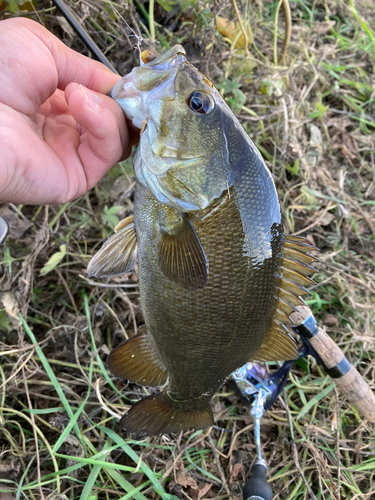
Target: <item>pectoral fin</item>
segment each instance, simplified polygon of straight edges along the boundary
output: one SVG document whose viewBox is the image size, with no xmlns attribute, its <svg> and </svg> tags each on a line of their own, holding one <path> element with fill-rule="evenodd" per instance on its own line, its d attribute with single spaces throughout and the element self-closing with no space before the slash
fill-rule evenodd
<svg viewBox="0 0 375 500">
<path fill-rule="evenodd" d="M 99 252 L 93 257 L 88 266 L 87 272 L 90 277 L 95 277 L 99 278 L 130 272 L 135 266 L 137 255 L 137 245 L 135 229 L 134 226 L 133 215 L 120 222 L 116 228 L 117 232 L 107 240 Z"/>
<path fill-rule="evenodd" d="M 108 358 L 108 366 L 111 372 L 116 376 L 144 386 L 151 386 L 155 387 L 163 385 L 167 380 L 168 375 L 165 368 L 152 347 L 149 335 L 142 329 L 138 334 L 112 350 Z"/>
<path fill-rule="evenodd" d="M 168 219 L 160 223 L 160 235 L 158 245 L 158 250 L 159 256 L 158 260 L 159 266 L 163 273 L 172 281 L 187 289 L 198 289 L 202 288 L 206 285 L 208 278 L 208 264 L 207 259 L 198 237 L 192 225 L 185 215 L 179 215 L 174 220 Z"/>
</svg>

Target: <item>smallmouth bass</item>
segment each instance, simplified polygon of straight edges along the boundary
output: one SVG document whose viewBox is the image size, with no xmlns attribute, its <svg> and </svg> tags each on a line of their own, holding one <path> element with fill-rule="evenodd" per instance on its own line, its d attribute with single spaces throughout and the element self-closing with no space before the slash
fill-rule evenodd
<svg viewBox="0 0 375 500">
<path fill-rule="evenodd" d="M 292 359 L 298 356 L 296 345 L 285 326 L 291 313 L 303 301 L 298 297 L 308 293 L 304 286 L 314 282 L 307 275 L 317 271 L 309 264 L 316 259 L 307 253 L 314 248 L 303 238 L 285 236 L 282 226 L 280 208 L 273 180 L 259 152 L 211 82 L 187 61 L 183 46 L 177 45 L 158 57 L 135 68 L 112 89 L 111 94 L 134 125 L 143 130 L 134 161 L 136 180 L 134 215 L 121 222 L 113 235 L 88 265 L 89 276 L 102 277 L 132 270 L 138 258 L 140 294 L 145 325 L 138 334 L 113 350 L 107 361 L 112 374 L 142 385 L 158 387 L 169 381 L 164 391 L 140 400 L 121 420 L 121 427 L 131 434 L 152 435 L 192 428 L 200 429 L 213 425 L 210 400 L 233 371 L 251 360 L 262 361 Z"/>
</svg>

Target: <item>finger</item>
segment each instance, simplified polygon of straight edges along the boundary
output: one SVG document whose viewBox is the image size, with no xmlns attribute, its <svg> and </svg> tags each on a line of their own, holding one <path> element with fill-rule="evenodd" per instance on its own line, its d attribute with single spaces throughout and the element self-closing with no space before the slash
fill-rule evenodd
<svg viewBox="0 0 375 500">
<path fill-rule="evenodd" d="M 37 23 L 31 20 L 19 18 L 11 22 L 17 22 L 20 28 L 22 27 L 26 29 L 42 41 L 44 45 L 48 48 L 54 60 L 58 76 L 58 88 L 64 90 L 69 83 L 76 82 L 98 92 L 107 94 L 120 78 L 120 76 L 115 74 L 104 65 L 70 49 L 51 33 L 46 29 Z"/>
<path fill-rule="evenodd" d="M 71 83 L 66 90 L 66 98 L 72 115 L 79 124 L 84 128 L 85 132 L 81 137 L 81 143 L 78 148 L 78 154 L 86 176 L 88 190 L 93 187 L 106 172 L 111 167 L 122 158 L 128 157 L 132 151 L 125 119 L 121 109 L 113 99 L 96 93 L 76 83 Z"/>
<path fill-rule="evenodd" d="M 54 94 L 57 87 L 63 91 L 70 82 L 78 82 L 98 92 L 107 94 L 120 78 L 102 64 L 78 53 L 67 47 L 46 29 L 37 23 L 28 19 L 16 18 L 1 21 L 0 36 L 0 101 L 16 110 L 30 116 L 34 114 L 45 101 Z"/>
</svg>

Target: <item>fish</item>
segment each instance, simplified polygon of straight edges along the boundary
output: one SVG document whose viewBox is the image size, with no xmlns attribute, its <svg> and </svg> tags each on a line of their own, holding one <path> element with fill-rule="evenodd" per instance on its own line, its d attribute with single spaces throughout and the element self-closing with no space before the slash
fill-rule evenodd
<svg viewBox="0 0 375 500">
<path fill-rule="evenodd" d="M 112 350 L 108 359 L 109 370 L 116 376 L 137 384 L 161 389 L 136 403 L 121 419 L 120 427 L 131 435 L 148 436 L 177 432 L 191 428 L 204 429 L 214 425 L 211 400 L 232 373 L 249 361 L 272 361 L 298 358 L 297 346 L 288 329 L 289 315 L 304 303 L 302 297 L 310 293 L 306 287 L 315 282 L 308 276 L 317 271 L 311 264 L 318 259 L 309 253 L 317 249 L 304 238 L 285 235 L 277 192 L 271 175 L 260 153 L 211 81 L 188 62 L 184 48 L 178 44 L 155 58 L 147 58 L 116 84 L 110 94 L 122 108 L 128 120 L 141 130 L 140 141 L 134 157 L 135 187 L 134 215 L 123 220 L 109 239 L 89 263 L 88 274 L 93 277 L 103 277 L 131 271 L 138 261 L 139 288 L 145 325 L 131 338 Z"/>
</svg>

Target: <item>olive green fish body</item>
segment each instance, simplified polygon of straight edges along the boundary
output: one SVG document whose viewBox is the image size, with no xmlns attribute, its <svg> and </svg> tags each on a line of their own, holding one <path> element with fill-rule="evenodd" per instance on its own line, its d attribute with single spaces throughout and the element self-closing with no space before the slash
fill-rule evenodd
<svg viewBox="0 0 375 500">
<path fill-rule="evenodd" d="M 112 95 L 123 108 L 128 118 L 143 131 L 134 162 L 136 181 L 134 216 L 121 222 L 116 233 L 90 262 L 88 274 L 100 277 L 132 270 L 138 257 L 139 283 L 145 326 L 136 336 L 113 350 L 109 357 L 108 365 L 112 373 L 139 384 L 153 386 L 165 385 L 163 392 L 141 400 L 123 417 L 121 424 L 127 431 L 147 435 L 179 431 L 190 427 L 203 428 L 213 424 L 210 400 L 232 372 L 250 360 L 279 360 L 297 357 L 297 349 L 284 324 L 306 290 L 303 285 L 313 281 L 306 276 L 315 270 L 309 264 L 314 258 L 307 253 L 313 247 L 304 240 L 285 236 L 282 228 L 279 202 L 272 178 L 255 146 L 211 83 L 187 62 L 182 46 L 176 46 L 154 60 L 134 70 L 113 88 Z"/>
<path fill-rule="evenodd" d="M 137 186 L 135 208 L 135 223 L 138 244 L 139 282 L 144 317 L 148 332 L 153 338 L 159 355 L 170 376 L 168 390 L 176 400 L 194 399 L 206 394 L 214 395 L 231 372 L 254 357 L 271 325 L 273 317 L 277 259 L 268 259 L 260 265 L 244 255 L 245 241 L 240 212 L 237 206 L 234 193 L 225 194 L 221 204 L 202 218 L 192 219 L 193 226 L 204 250 L 209 264 L 208 280 L 205 288 L 189 290 L 173 282 L 165 276 L 158 266 L 158 244 L 159 232 L 154 220 L 161 220 L 166 209 L 141 186 Z M 280 247 L 282 233 L 275 235 L 275 248 Z"/>
</svg>

